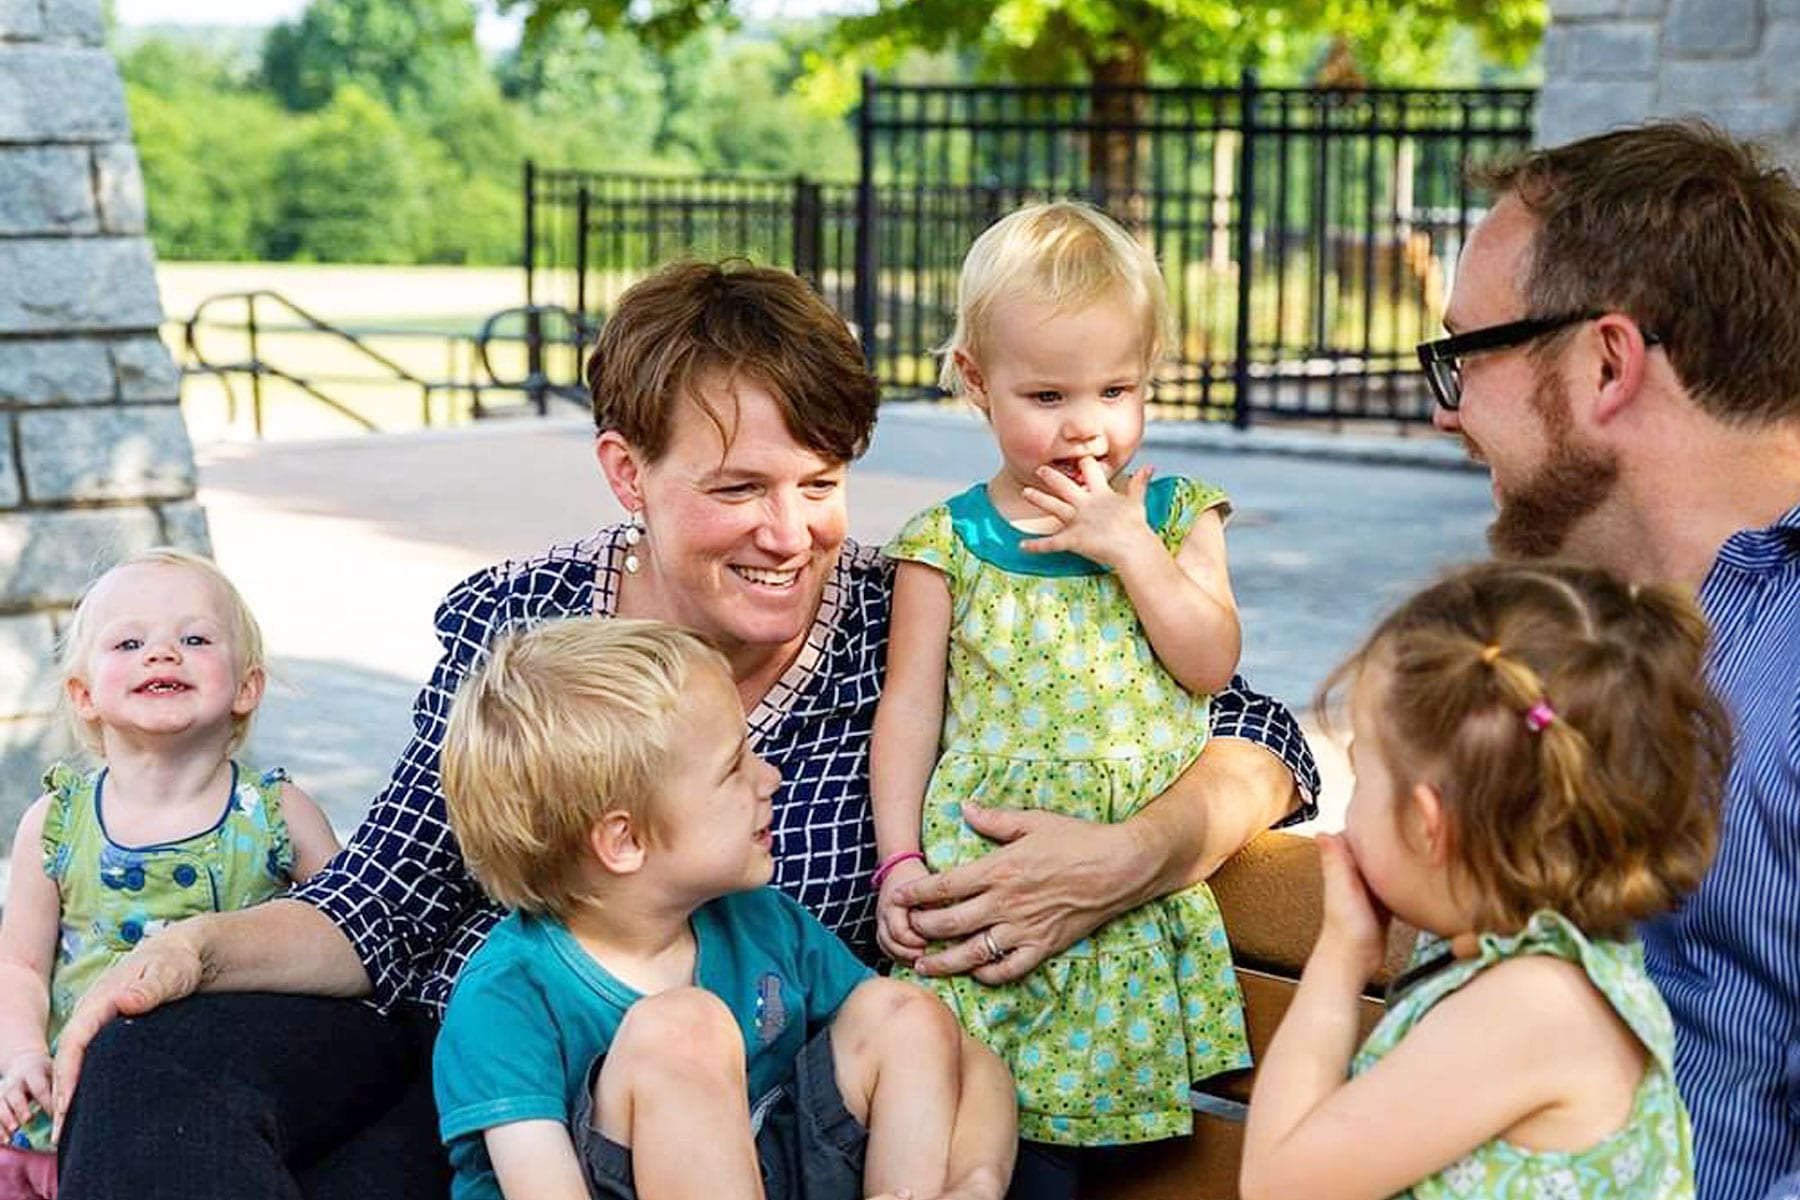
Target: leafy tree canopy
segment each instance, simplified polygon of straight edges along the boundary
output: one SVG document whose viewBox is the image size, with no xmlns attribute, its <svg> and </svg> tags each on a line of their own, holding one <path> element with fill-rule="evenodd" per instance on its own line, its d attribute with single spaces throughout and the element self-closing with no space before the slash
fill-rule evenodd
<svg viewBox="0 0 1800 1200">
<path fill-rule="evenodd" d="M 471 80 L 486 75 L 474 37 L 475 13 L 469 0 L 312 0 L 297 22 L 276 25 L 265 40 L 261 72 L 269 87 L 291 111 L 309 112 L 324 107 L 347 85 L 355 85 L 378 97 L 397 112 L 427 111 L 453 102 Z"/>
</svg>

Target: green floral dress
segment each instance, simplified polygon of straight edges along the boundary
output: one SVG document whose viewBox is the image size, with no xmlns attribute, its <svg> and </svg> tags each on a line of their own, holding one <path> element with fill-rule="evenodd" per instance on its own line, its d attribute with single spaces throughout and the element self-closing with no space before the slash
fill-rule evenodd
<svg viewBox="0 0 1800 1200">
<path fill-rule="evenodd" d="M 281 804 L 281 786 L 288 776 L 280 769 L 258 774 L 233 765 L 232 786 L 214 826 L 183 841 L 140 847 L 122 846 L 107 835 L 100 805 L 106 774 L 104 768 L 86 774 L 60 763 L 44 775 L 46 792 L 51 798 L 41 837 L 44 871 L 58 888 L 60 910 L 59 944 L 50 980 L 50 1006 L 47 1037 L 52 1048 L 76 1002 L 100 975 L 161 926 L 201 913 L 246 908 L 283 893 L 289 885 L 294 855 Z M 48 1149 L 48 1119 L 36 1119 L 23 1131 L 32 1148 Z"/>
<path fill-rule="evenodd" d="M 1167 788 L 1198 755 L 1207 735 L 1207 698 L 1186 692 L 1159 664 L 1122 586 L 1110 571 L 1074 554 L 1034 554 L 1018 548 L 1026 537 L 997 514 L 982 484 L 913 518 L 885 549 L 890 556 L 927 565 L 946 575 L 953 605 L 941 754 L 927 788 L 921 844 L 933 872 L 978 859 L 993 847 L 962 822 L 962 802 L 1054 812 L 1092 822 L 1122 822 Z M 1191 1081 L 1250 1065 L 1241 1004 L 1222 920 L 1209 889 L 1199 884 L 1120 916 L 1013 984 L 989 987 L 967 976 L 918 980 L 944 997 L 966 1029 L 1006 1060 L 1018 1084 L 1020 1135 L 1029 1140 L 1074 1146 L 1140 1142 L 1186 1135 L 1191 1129 Z M 1227 505 L 1221 490 L 1171 476 L 1152 482 L 1145 515 L 1171 553 L 1177 550 L 1202 511 Z"/>
<path fill-rule="evenodd" d="M 1582 1152 L 1533 1151 L 1495 1138 L 1401 1195 L 1420 1200 L 1690 1200 L 1695 1195 L 1690 1123 L 1673 1074 L 1674 1031 L 1667 1008 L 1645 971 L 1642 947 L 1637 941 L 1590 940 L 1562 915 L 1547 910 L 1536 913 L 1522 931 L 1512 936 L 1482 935 L 1475 958 L 1448 961 L 1389 1001 L 1386 1013 L 1352 1061 L 1352 1076 L 1365 1072 L 1394 1048 L 1433 1006 L 1492 965 L 1525 955 L 1547 954 L 1578 964 L 1648 1050 L 1650 1059 L 1624 1126 L 1595 1146 Z M 1426 942 L 1414 961 L 1447 954 L 1440 942 Z"/>
</svg>

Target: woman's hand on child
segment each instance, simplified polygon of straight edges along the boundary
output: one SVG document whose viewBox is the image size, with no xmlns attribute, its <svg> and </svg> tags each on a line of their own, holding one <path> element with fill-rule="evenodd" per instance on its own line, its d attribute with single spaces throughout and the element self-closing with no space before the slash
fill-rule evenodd
<svg viewBox="0 0 1800 1200">
<path fill-rule="evenodd" d="M 1096 459 L 1084 456 L 1078 463 L 1082 478 L 1079 482 L 1050 466 L 1037 468 L 1038 486 L 1023 488 L 1022 497 L 1062 524 L 1055 533 L 1021 542 L 1022 548 L 1034 552 L 1073 552 L 1101 564 L 1115 567 L 1132 552 L 1147 547 L 1163 550 L 1146 520 L 1145 499 L 1152 472 L 1148 466 L 1132 472 L 1122 489 L 1115 489 Z"/>
<path fill-rule="evenodd" d="M 986 808 L 964 801 L 963 818 L 974 831 L 1000 845 L 982 858 L 904 885 L 895 899 L 912 910 L 912 928 L 925 938 L 951 943 L 913 964 L 923 975 L 938 976 L 966 974 L 991 985 L 1024 978 L 1044 959 L 1067 948 L 1133 903 L 1133 833 L 1124 825 L 1097 824 L 1048 812 Z"/>
<path fill-rule="evenodd" d="M 4 1075 L 0 1080 L 0 1128 L 8 1138 L 30 1121 L 34 1107 L 46 1113 L 52 1112 L 52 1060 L 47 1050 L 31 1050 L 19 1054 L 7 1065 Z"/>
<path fill-rule="evenodd" d="M 929 869 L 921 862 L 915 859 L 901 862 L 890 868 L 883 880 L 878 895 L 877 922 L 877 940 L 882 950 L 897 962 L 912 966 L 924 953 L 928 943 L 913 929 L 911 908 L 896 899 L 904 883 L 930 875 Z"/>
<path fill-rule="evenodd" d="M 1341 835 L 1321 834 L 1316 838 L 1323 877 L 1324 906 L 1323 925 L 1313 953 L 1337 954 L 1348 964 L 1364 972 L 1364 979 L 1375 974 L 1385 959 L 1389 914 L 1367 887 L 1349 843 Z"/>
<path fill-rule="evenodd" d="M 200 991 L 204 973 L 200 950 L 184 927 L 209 918 L 199 917 L 176 923 L 139 943 L 135 949 L 101 975 L 79 1000 L 59 1035 L 54 1067 L 53 1138 L 60 1136 L 62 1124 L 75 1090 L 85 1050 L 100 1029 L 116 1017 L 137 1016 Z"/>
</svg>

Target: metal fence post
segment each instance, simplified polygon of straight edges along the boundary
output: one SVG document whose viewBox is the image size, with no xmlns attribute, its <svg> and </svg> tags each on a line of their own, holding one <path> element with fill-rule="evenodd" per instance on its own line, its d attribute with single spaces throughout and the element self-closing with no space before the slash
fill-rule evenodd
<svg viewBox="0 0 1800 1200">
<path fill-rule="evenodd" d="M 526 159 L 523 165 L 523 264 L 525 272 L 525 303 L 530 306 L 533 302 L 535 251 L 536 170 L 532 160 Z"/>
<path fill-rule="evenodd" d="M 587 285 L 589 264 L 590 192 L 588 181 L 583 180 L 579 186 L 576 198 L 575 297 L 575 311 L 582 316 L 587 315 Z"/>
<path fill-rule="evenodd" d="M 823 218 L 820 186 L 801 173 L 794 178 L 792 213 L 793 270 L 818 289 L 822 289 L 823 275 L 822 264 Z"/>
<path fill-rule="evenodd" d="M 856 261 L 853 309 L 867 364 L 874 368 L 877 349 L 875 320 L 877 279 L 876 204 L 874 173 L 874 113 L 876 82 L 873 72 L 864 72 L 862 79 L 862 101 L 858 115 L 859 161 L 856 208 Z"/>
<path fill-rule="evenodd" d="M 1254 241 L 1252 228 L 1255 210 L 1256 118 L 1257 72 L 1248 68 L 1241 73 L 1239 93 L 1241 134 L 1237 186 L 1234 190 L 1237 204 L 1237 298 L 1234 376 L 1233 423 L 1239 430 L 1249 428 L 1251 422 L 1250 385 L 1251 327 Z"/>
</svg>

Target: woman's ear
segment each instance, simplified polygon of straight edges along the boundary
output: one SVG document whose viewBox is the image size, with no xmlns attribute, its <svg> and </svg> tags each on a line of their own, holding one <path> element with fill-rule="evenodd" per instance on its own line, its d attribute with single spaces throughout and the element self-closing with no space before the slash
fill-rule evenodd
<svg viewBox="0 0 1800 1200">
<path fill-rule="evenodd" d="M 1409 820 L 1420 835 L 1422 847 L 1429 861 L 1435 866 L 1442 866 L 1448 861 L 1449 847 L 1449 831 L 1441 795 L 1431 784 L 1421 782 L 1414 785 L 1409 797 Z"/>
<path fill-rule="evenodd" d="M 92 721 L 97 720 L 98 714 L 92 700 L 91 692 L 84 680 L 77 677 L 68 677 L 64 683 L 64 689 L 71 709 L 77 718 L 83 721 Z"/>
<path fill-rule="evenodd" d="M 641 453 L 616 430 L 606 430 L 596 437 L 595 453 L 603 474 L 615 497 L 628 513 L 643 509 L 643 465 Z"/>
<path fill-rule="evenodd" d="M 646 848 L 630 816 L 622 811 L 614 810 L 605 813 L 593 827 L 589 834 L 590 848 L 596 860 L 609 872 L 616 875 L 632 874 L 642 867 L 646 856 Z"/>
</svg>

